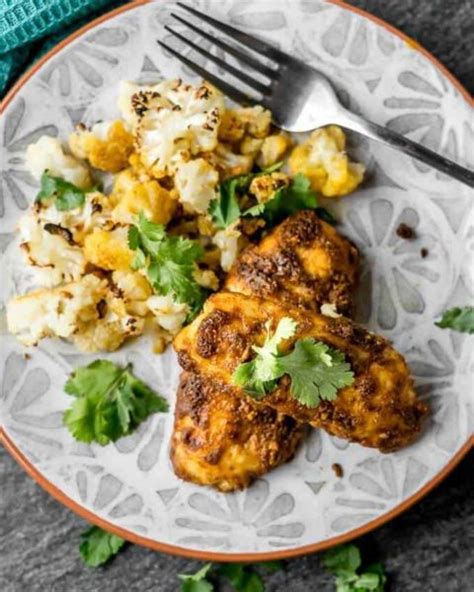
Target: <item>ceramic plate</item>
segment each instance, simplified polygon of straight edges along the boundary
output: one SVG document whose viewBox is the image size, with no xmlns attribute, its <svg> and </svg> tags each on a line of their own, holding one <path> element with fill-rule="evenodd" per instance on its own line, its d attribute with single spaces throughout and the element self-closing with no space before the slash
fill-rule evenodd
<svg viewBox="0 0 474 592">
<path fill-rule="evenodd" d="M 46 489 L 84 517 L 143 545 L 184 555 L 225 560 L 288 556 L 322 548 L 369 530 L 405 508 L 440 480 L 465 453 L 472 423 L 470 357 L 472 342 L 464 335 L 438 329 L 433 322 L 444 308 L 468 302 L 474 292 L 469 266 L 474 245 L 472 198 L 467 188 L 400 154 L 353 137 L 353 153 L 367 164 L 369 173 L 364 187 L 335 206 L 342 225 L 341 230 L 357 243 L 364 255 L 364 273 L 360 289 L 359 320 L 390 338 L 408 360 L 421 397 L 429 401 L 433 413 L 417 443 L 399 452 L 385 455 L 313 430 L 293 460 L 240 493 L 224 494 L 180 481 L 173 473 L 168 452 L 173 413 L 154 415 L 132 435 L 106 447 L 77 444 L 62 426 L 61 416 L 69 401 L 62 391 L 70 369 L 93 359 L 58 340 L 42 343 L 25 358 L 22 348 L 2 325 L 1 365 L 3 378 L 0 404 L 3 439 L 13 454 Z M 461 161 L 468 161 L 468 146 L 473 144 L 472 113 L 461 87 L 418 46 L 387 27 L 344 6 L 318 0 L 226 1 L 198 0 L 194 6 L 267 39 L 329 74 L 344 102 L 357 112 Z M 194 79 L 193 74 L 160 50 L 155 39 L 168 39 L 163 25 L 170 21 L 170 3 L 161 1 L 134 4 L 104 17 L 65 42 L 30 72 L 10 94 L 1 123 L 3 184 L 0 230 L 2 282 L 2 308 L 10 296 L 31 289 L 32 278 L 19 260 L 14 225 L 36 193 L 36 186 L 24 169 L 24 148 L 43 134 L 66 138 L 77 121 L 91 122 L 111 118 L 119 79 L 149 81 L 164 77 Z M 119 362 L 132 361 L 137 373 L 173 403 L 179 370 L 173 352 L 153 356 L 149 343 L 142 340 L 107 357 Z M 416 229 L 416 240 L 406 242 L 394 232 L 402 220 Z M 343 467 L 344 478 L 337 478 L 330 466 L 337 462 Z M 420 249 L 429 250 L 422 259 Z"/>
</svg>

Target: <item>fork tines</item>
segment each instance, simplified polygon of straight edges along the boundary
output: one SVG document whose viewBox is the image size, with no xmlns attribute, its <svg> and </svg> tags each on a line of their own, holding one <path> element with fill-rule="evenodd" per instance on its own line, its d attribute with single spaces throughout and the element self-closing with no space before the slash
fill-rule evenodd
<svg viewBox="0 0 474 592">
<path fill-rule="evenodd" d="M 251 101 L 258 101 L 264 104 L 265 95 L 270 94 L 272 82 L 277 79 L 279 65 L 288 59 L 287 55 L 264 41 L 255 38 L 231 26 L 221 22 L 179 2 L 176 4 L 210 26 L 227 36 L 268 60 L 273 60 L 272 66 L 253 55 L 205 31 L 177 14 L 172 13 L 172 17 L 180 23 L 210 42 L 213 46 L 222 50 L 253 70 L 258 77 L 253 76 L 230 64 L 221 58 L 200 46 L 198 42 L 193 42 L 184 35 L 165 25 L 165 29 L 191 49 L 195 51 L 244 84 L 260 96 L 255 97 L 204 68 L 162 41 L 157 41 L 163 48 L 198 74 L 220 89 L 231 98 L 240 103 L 247 103 Z"/>
</svg>

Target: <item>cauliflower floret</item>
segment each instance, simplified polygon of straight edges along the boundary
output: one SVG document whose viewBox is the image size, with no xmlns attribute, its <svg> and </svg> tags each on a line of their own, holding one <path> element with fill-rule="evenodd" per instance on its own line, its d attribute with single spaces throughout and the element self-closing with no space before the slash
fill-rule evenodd
<svg viewBox="0 0 474 592">
<path fill-rule="evenodd" d="M 69 146 L 72 154 L 78 158 L 85 159 L 95 168 L 108 172 L 116 173 L 124 169 L 128 164 L 128 159 L 132 152 L 134 140 L 133 135 L 127 131 L 122 121 L 118 120 L 98 123 L 93 126 L 90 131 L 82 125 L 79 125 L 74 133 L 69 136 Z"/>
<path fill-rule="evenodd" d="M 254 138 L 251 136 L 245 136 L 240 145 L 239 149 L 241 154 L 245 155 L 250 156 L 254 159 L 258 154 L 262 147 L 264 140 L 259 138 Z"/>
<path fill-rule="evenodd" d="M 112 219 L 116 222 L 123 224 L 133 224 L 138 213 L 142 212 L 153 222 L 166 225 L 170 221 L 177 206 L 177 202 L 173 197 L 171 192 L 162 187 L 157 180 L 138 181 L 136 177 L 129 168 L 118 175 L 115 180 L 113 191 L 112 198 L 117 204 L 112 213 Z"/>
<path fill-rule="evenodd" d="M 74 244 L 83 245 L 84 236 L 88 233 L 95 227 L 107 229 L 114 225 L 110 217 L 111 211 L 111 198 L 97 191 L 85 193 L 85 202 L 82 207 L 64 211 L 60 211 L 55 207 L 54 203 L 45 204 L 41 203 L 35 203 L 32 208 L 35 217 L 44 225 L 60 226 L 64 230 L 63 234 L 72 237 Z"/>
<path fill-rule="evenodd" d="M 80 280 L 57 288 L 34 291 L 26 295 L 14 298 L 7 304 L 7 322 L 9 331 L 17 336 L 20 342 L 26 345 L 33 345 L 43 338 L 56 336 L 68 338 L 78 331 L 81 324 L 95 321 L 100 316 L 97 309 L 100 301 L 106 297 L 107 291 L 107 282 L 92 275 L 86 275 Z"/>
<path fill-rule="evenodd" d="M 220 141 L 234 143 L 243 139 L 245 133 L 246 127 L 244 120 L 238 116 L 238 114 L 233 110 L 228 109 L 224 112 L 222 116 L 218 132 L 218 137 Z"/>
<path fill-rule="evenodd" d="M 270 111 L 259 105 L 251 107 L 239 108 L 234 111 L 236 116 L 243 124 L 245 128 L 245 132 L 256 138 L 265 138 L 269 134 L 272 116 Z"/>
<path fill-rule="evenodd" d="M 208 152 L 214 150 L 217 144 L 218 127 L 221 115 L 224 111 L 224 99 L 222 94 L 205 82 L 197 88 L 178 81 L 173 81 L 157 85 L 156 90 L 160 95 L 158 108 L 153 103 L 151 107 L 147 103 L 138 105 L 139 122 L 137 128 L 137 142 L 142 161 L 154 176 L 159 178 L 173 173 L 176 163 L 202 152 Z M 138 95 L 132 95 L 132 100 Z"/>
<path fill-rule="evenodd" d="M 116 351 L 126 339 L 139 335 L 143 332 L 145 324 L 144 319 L 128 314 L 127 307 L 125 301 L 121 298 L 115 297 L 109 292 L 106 299 L 101 301 L 100 306 L 98 306 L 99 318 L 91 322 L 80 324 L 78 331 L 70 338 L 76 346 L 81 350 L 86 352 L 107 351 Z"/>
<path fill-rule="evenodd" d="M 220 265 L 224 271 L 228 271 L 235 261 L 239 253 L 241 233 L 236 227 L 238 223 L 238 221 L 224 229 L 219 231 L 212 237 L 212 241 L 220 250 Z"/>
<path fill-rule="evenodd" d="M 142 85 L 127 81 L 120 81 L 117 105 L 122 118 L 130 128 L 134 129 L 138 122 L 140 117 L 145 109 L 149 108 L 152 103 L 158 105 L 157 99 L 160 99 L 163 83 L 159 83 L 152 85 Z"/>
<path fill-rule="evenodd" d="M 64 282 L 68 282 L 79 279 L 85 270 L 86 262 L 81 250 L 74 242 L 72 235 L 67 229 L 56 224 L 48 223 L 44 224 L 39 220 L 34 211 L 30 212 L 21 218 L 18 226 L 21 240 L 20 247 L 27 263 L 35 268 L 37 281 L 40 285 L 48 287 L 56 286 Z"/>
<path fill-rule="evenodd" d="M 202 158 L 197 159 L 182 163 L 176 168 L 175 181 L 176 187 L 178 191 L 180 200 L 189 211 L 204 214 L 207 212 L 210 202 L 217 197 L 217 186 L 219 179 L 218 173 L 207 161 Z"/>
<path fill-rule="evenodd" d="M 47 170 L 51 175 L 60 177 L 82 189 L 87 188 L 91 186 L 91 179 L 88 168 L 72 156 L 65 154 L 59 140 L 48 136 L 42 136 L 37 142 L 29 145 L 26 151 L 26 168 L 32 174 L 35 179 L 40 180 L 43 173 Z"/>
<path fill-rule="evenodd" d="M 112 280 L 125 304 L 127 313 L 133 314 L 142 317 L 146 316 L 149 310 L 146 302 L 153 292 L 148 280 L 141 273 L 122 271 L 114 271 L 112 275 Z"/>
<path fill-rule="evenodd" d="M 352 192 L 362 181 L 365 170 L 363 164 L 350 162 L 345 150 L 346 139 L 343 131 L 338 126 L 328 126 L 330 127 L 315 130 L 306 142 L 294 148 L 289 159 L 290 170 L 293 174 L 303 173 L 310 179 L 312 188 L 327 197 L 341 196 Z"/>
<path fill-rule="evenodd" d="M 219 287 L 219 280 L 216 274 L 211 270 L 203 270 L 198 268 L 194 273 L 193 276 L 196 282 L 203 287 L 209 289 L 213 291 L 217 291 Z"/>
<path fill-rule="evenodd" d="M 259 203 L 264 203 L 272 199 L 276 191 L 290 184 L 290 178 L 284 173 L 278 171 L 267 175 L 263 175 L 255 177 L 250 184 L 249 190 L 256 198 Z"/>
<path fill-rule="evenodd" d="M 269 167 L 282 160 L 283 157 L 292 144 L 290 137 L 285 134 L 281 133 L 279 134 L 274 134 L 269 136 L 264 139 L 257 160 L 257 164 L 264 169 Z"/>
<path fill-rule="evenodd" d="M 253 155 L 237 154 L 232 151 L 228 145 L 223 144 L 219 144 L 212 156 L 216 167 L 221 173 L 222 178 L 226 178 L 245 174 L 251 171 L 254 159 Z"/>
<path fill-rule="evenodd" d="M 85 258 L 87 261 L 105 270 L 118 270 L 129 271 L 134 255 L 128 246 L 128 229 L 125 227 L 119 227 L 109 232 L 101 229 L 95 228 L 93 232 L 85 237 L 83 250 Z"/>
<path fill-rule="evenodd" d="M 186 319 L 189 313 L 189 306 L 185 303 L 176 303 L 171 295 L 161 296 L 154 295 L 147 299 L 147 306 L 156 318 L 156 321 L 160 327 L 164 329 L 171 334 L 174 335 L 178 333 Z"/>
</svg>

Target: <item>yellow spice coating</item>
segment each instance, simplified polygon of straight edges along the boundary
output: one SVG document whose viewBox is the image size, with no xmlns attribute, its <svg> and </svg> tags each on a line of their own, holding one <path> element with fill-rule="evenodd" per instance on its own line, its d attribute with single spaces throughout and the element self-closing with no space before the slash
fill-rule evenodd
<svg viewBox="0 0 474 592">
<path fill-rule="evenodd" d="M 346 139 L 343 131 L 338 126 L 328 126 L 314 131 L 306 142 L 298 145 L 293 149 L 288 162 L 292 174 L 302 173 L 310 179 L 312 188 L 327 197 L 343 196 L 355 190 L 362 181 L 365 169 L 363 165 L 351 162 L 345 152 Z"/>
<path fill-rule="evenodd" d="M 96 228 L 93 232 L 85 237 L 83 250 L 86 260 L 96 266 L 106 270 L 113 270 L 129 271 L 133 258 L 133 253 L 129 248 L 127 242 L 127 232 L 125 228 L 116 230 L 110 232 Z"/>
<path fill-rule="evenodd" d="M 266 335 L 266 323 L 270 322 L 273 331 L 283 317 L 291 317 L 298 325 L 295 336 L 286 341 L 287 347 L 291 347 L 298 338 L 313 338 L 343 352 L 354 373 L 354 383 L 340 390 L 335 400 L 322 402 L 313 408 L 302 405 L 290 393 L 290 382 L 286 376 L 280 380 L 276 389 L 264 397 L 260 403 L 273 407 L 278 412 L 292 417 L 300 422 L 324 429 L 333 435 L 387 452 L 398 449 L 412 442 L 421 429 L 421 421 L 427 410 L 426 405 L 417 398 L 405 359 L 384 339 L 342 317 L 334 318 L 306 311 L 273 301 L 231 293 L 219 292 L 208 299 L 201 314 L 178 334 L 174 342 L 180 364 L 188 372 L 196 371 L 235 390 L 236 395 L 242 395 L 244 391 L 233 386 L 232 375 L 237 367 L 251 358 L 251 345 L 262 345 Z"/>
<path fill-rule="evenodd" d="M 117 173 L 126 167 L 128 163 L 128 159 L 133 149 L 134 139 L 133 135 L 127 131 L 123 122 L 118 120 L 111 123 L 106 135 L 106 139 L 101 139 L 91 132 L 86 130 L 79 130 L 70 135 L 69 140 L 69 145 L 72 152 L 75 156 L 88 160 L 90 165 L 100 170 L 113 173 Z"/>
</svg>

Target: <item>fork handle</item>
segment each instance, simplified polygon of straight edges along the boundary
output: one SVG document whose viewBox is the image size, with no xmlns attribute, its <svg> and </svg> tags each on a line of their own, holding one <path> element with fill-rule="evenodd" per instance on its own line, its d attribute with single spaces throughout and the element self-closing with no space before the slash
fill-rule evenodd
<svg viewBox="0 0 474 592">
<path fill-rule="evenodd" d="M 474 187 L 474 171 L 462 166 L 451 160 L 387 128 L 365 119 L 346 110 L 337 122 L 340 125 L 381 143 L 390 146 L 407 154 L 454 178 L 471 187 Z"/>
</svg>

